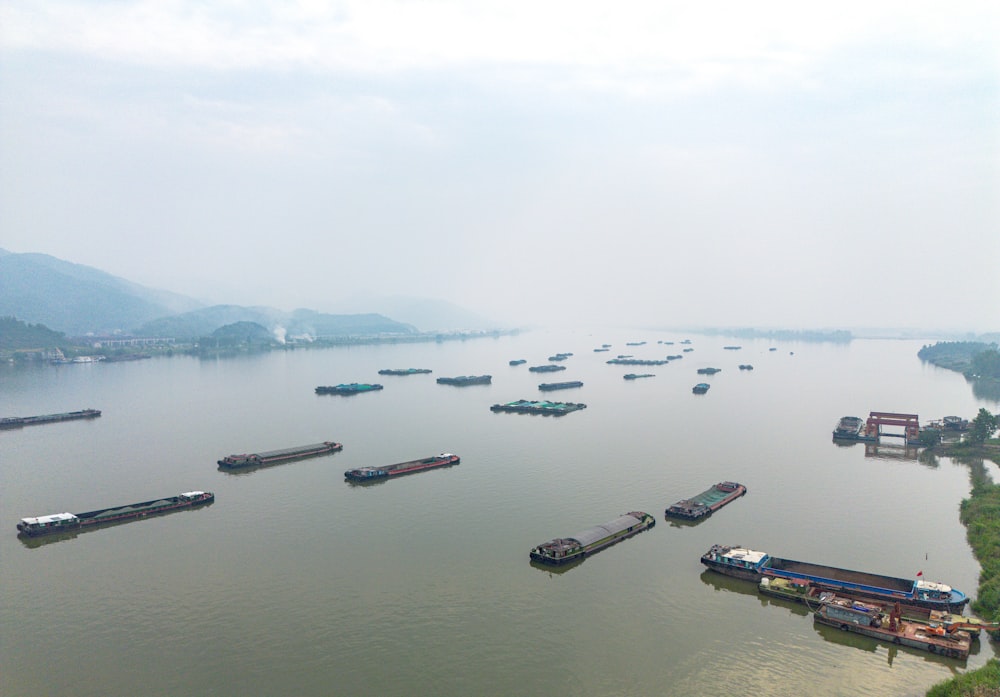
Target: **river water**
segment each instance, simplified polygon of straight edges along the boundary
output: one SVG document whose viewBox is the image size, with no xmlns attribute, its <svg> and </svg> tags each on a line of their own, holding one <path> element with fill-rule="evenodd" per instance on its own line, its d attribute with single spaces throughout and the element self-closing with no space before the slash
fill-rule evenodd
<svg viewBox="0 0 1000 697">
<path fill-rule="evenodd" d="M 958 518 L 959 502 L 970 490 L 969 466 L 946 459 L 923 464 L 901 447 L 837 446 L 830 434 L 840 416 L 880 411 L 918 413 L 922 421 L 999 406 L 977 398 L 961 376 L 918 361 L 919 341 L 857 340 L 847 344 L 777 342 L 652 332 L 551 330 L 464 341 L 294 351 L 212 360 L 178 356 L 126 363 L 0 369 L 0 417 L 98 408 L 102 418 L 0 431 L 0 575 L 0 673 L 4 695 L 672 695 L 922 695 L 930 685 L 985 662 L 996 650 L 983 640 L 965 664 L 816 626 L 804 607 L 756 596 L 754 585 L 706 572 L 698 557 L 714 543 L 737 543 L 785 557 L 908 577 L 919 573 L 974 594 L 979 571 Z M 121 505 L 198 489 L 216 492 L 214 505 L 29 544 L 15 536 L 19 517 Z M 530 547 L 637 510 L 653 513 L 657 526 L 563 571 L 530 565 Z M 745 483 L 749 494 L 696 526 L 663 521 L 664 507 L 723 479 Z M 324 440 L 344 443 L 341 453 L 237 474 L 218 471 L 215 460 L 232 453 L 270 450 Z M 344 469 L 414 459 L 445 451 L 460 454 L 462 464 L 366 486 L 345 483 Z M 563 418 L 494 413 L 490 404 L 542 396 L 589 405 Z M 652 359 L 680 353 L 684 337 L 693 341 L 683 359 L 651 368 L 606 365 L 619 352 Z M 384 391 L 350 397 L 314 395 L 316 385 L 381 381 Z M 436 384 L 435 377 L 492 373 L 493 385 L 457 387 Z M 560 374 L 527 372 L 557 352 L 573 352 Z M 539 394 L 537 383 L 581 379 L 583 388 Z M 431 368 L 431 375 L 377 376 L 379 368 Z M 655 372 L 654 378 L 624 381 L 627 372 Z M 713 386 L 703 397 L 690 392 L 701 380 Z M 707 379 L 696 367 L 723 368 Z"/>
</svg>

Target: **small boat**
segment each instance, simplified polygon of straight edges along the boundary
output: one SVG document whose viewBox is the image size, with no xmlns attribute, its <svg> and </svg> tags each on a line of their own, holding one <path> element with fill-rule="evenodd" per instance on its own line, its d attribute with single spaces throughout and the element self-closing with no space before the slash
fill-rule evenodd
<svg viewBox="0 0 1000 697">
<path fill-rule="evenodd" d="M 509 365 L 511 366 L 515 366 L 525 364 L 527 361 L 524 359 L 517 359 L 509 361 Z"/>
<path fill-rule="evenodd" d="M 706 368 L 700 368 L 696 371 L 698 374 L 713 375 L 717 373 L 717 372 L 721 372 L 721 369 L 716 368 L 712 367 L 708 367 Z"/>
<path fill-rule="evenodd" d="M 227 456 L 217 461 L 218 466 L 226 469 L 248 467 L 256 467 L 307 458 L 336 452 L 343 449 L 343 444 L 332 442 L 323 442 L 316 444 L 263 452 L 250 454 L 236 454 Z"/>
<path fill-rule="evenodd" d="M 334 386 L 319 386 L 314 389 L 317 394 L 353 395 L 368 392 L 383 390 L 382 384 L 354 383 L 348 384 L 341 384 Z"/>
<path fill-rule="evenodd" d="M 565 381 L 567 382 L 549 383 L 543 383 L 538 385 L 538 389 L 544 391 L 549 391 L 582 387 L 584 383 L 581 381 Z"/>
<path fill-rule="evenodd" d="M 566 538 L 557 538 L 537 546 L 530 551 L 530 560 L 544 564 L 559 565 L 577 561 L 606 548 L 622 540 L 635 535 L 655 525 L 654 517 L 644 512 L 632 511 L 602 525 L 598 525 Z"/>
<path fill-rule="evenodd" d="M 469 376 L 447 377 L 439 378 L 435 381 L 439 384 L 444 384 L 458 386 L 476 385 L 485 384 L 491 384 L 492 377 L 489 375 L 482 375 L 480 376 Z"/>
<path fill-rule="evenodd" d="M 754 369 L 753 365 L 749 364 L 742 364 L 740 365 L 739 366 L 739 370 L 751 371 Z"/>
<path fill-rule="evenodd" d="M 864 425 L 864 420 L 859 417 L 851 416 L 844 416 L 839 421 L 833 432 L 833 437 L 841 439 L 857 439 L 859 436 Z"/>
<path fill-rule="evenodd" d="M 748 489 L 743 485 L 735 482 L 725 481 L 714 485 L 707 490 L 689 499 L 679 501 L 666 509 L 664 516 L 690 520 L 697 520 L 709 516 L 716 511 L 746 494 Z"/>
<path fill-rule="evenodd" d="M 739 350 L 743 347 L 742 346 L 736 345 L 731 345 L 722 347 L 726 350 Z"/>
<path fill-rule="evenodd" d="M 380 375 L 403 376 L 417 374 L 427 374 L 433 371 L 430 369 L 425 369 L 409 368 L 407 369 L 383 369 L 378 371 L 379 376 Z"/>
<path fill-rule="evenodd" d="M 587 405 L 582 403 L 570 403 L 524 400 L 517 400 L 503 404 L 494 404 L 489 408 L 495 413 L 499 412 L 522 413 L 561 416 L 577 410 L 585 409 Z"/>
<path fill-rule="evenodd" d="M 782 578 L 807 582 L 821 590 L 849 593 L 854 596 L 880 601 L 896 602 L 939 610 L 960 612 L 969 601 L 965 593 L 944 584 L 921 580 L 912 580 L 774 557 L 766 553 L 737 546 L 714 545 L 701 558 L 701 562 L 709 568 L 723 574 L 759 583 L 763 577 Z"/>
<path fill-rule="evenodd" d="M 16 527 L 21 535 L 32 537 L 72 530 L 99 525 L 143 518 L 213 502 L 214 496 L 213 492 L 191 491 L 174 496 L 131 504 L 112 508 L 101 509 L 75 514 L 67 512 L 37 517 L 22 518 Z"/>
<path fill-rule="evenodd" d="M 404 475 L 452 465 L 459 464 L 460 460 L 459 456 L 449 453 L 442 453 L 435 456 L 379 467 L 363 467 L 346 471 L 344 475 L 347 480 L 364 482 Z"/>
<path fill-rule="evenodd" d="M 710 389 L 710 385 L 706 383 L 699 383 L 694 386 L 692 390 L 694 394 L 705 394 Z"/>
<path fill-rule="evenodd" d="M 556 361 L 556 362 L 565 360 L 569 357 L 573 355 L 572 353 L 559 353 L 548 357 L 548 361 Z"/>
<path fill-rule="evenodd" d="M 631 373 L 623 375 L 624 380 L 633 380 L 643 378 L 655 377 L 655 374 L 638 374 Z"/>
</svg>

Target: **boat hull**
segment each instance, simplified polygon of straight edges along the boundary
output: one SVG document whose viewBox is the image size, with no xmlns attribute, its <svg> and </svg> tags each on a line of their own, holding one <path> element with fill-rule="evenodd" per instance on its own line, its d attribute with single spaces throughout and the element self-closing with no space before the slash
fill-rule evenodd
<svg viewBox="0 0 1000 697">
<path fill-rule="evenodd" d="M 814 613 L 814 622 L 876 639 L 890 644 L 901 645 L 960 660 L 967 660 L 970 650 L 971 640 L 967 634 L 954 638 L 940 637 L 928 634 L 915 623 L 902 622 L 898 630 L 864 625 L 828 616 L 824 607 Z"/>
<path fill-rule="evenodd" d="M 220 467 L 226 469 L 236 469 L 276 464 L 324 455 L 343 450 L 343 444 L 331 442 L 325 442 L 319 444 L 284 450 L 245 455 L 230 455 L 216 462 Z"/>
<path fill-rule="evenodd" d="M 191 494 L 186 494 L 127 505 L 121 507 L 101 509 L 72 515 L 72 519 L 63 521 L 60 525 L 37 527 L 28 523 L 26 518 L 16 525 L 20 535 L 36 537 L 60 532 L 78 530 L 83 528 L 139 519 L 207 504 L 214 502 L 214 494 L 210 492 L 191 492 Z"/>
</svg>

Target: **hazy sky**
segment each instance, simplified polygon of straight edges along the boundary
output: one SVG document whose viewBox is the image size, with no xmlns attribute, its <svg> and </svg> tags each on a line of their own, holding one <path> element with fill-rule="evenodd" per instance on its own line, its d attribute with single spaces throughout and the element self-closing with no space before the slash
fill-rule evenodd
<svg viewBox="0 0 1000 697">
<path fill-rule="evenodd" d="M 322 309 L 358 292 L 444 298 L 500 320 L 801 327 L 913 326 L 989 330 L 1000 329 L 1000 2 L 738 2 L 442 1 L 252 2 L 0 0 L 0 246 L 14 252 L 42 252 L 208 301 Z"/>
</svg>

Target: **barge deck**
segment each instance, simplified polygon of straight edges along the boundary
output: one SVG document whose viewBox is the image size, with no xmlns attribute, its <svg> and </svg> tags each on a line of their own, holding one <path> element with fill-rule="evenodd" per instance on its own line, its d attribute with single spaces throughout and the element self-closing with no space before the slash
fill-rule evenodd
<svg viewBox="0 0 1000 697">
<path fill-rule="evenodd" d="M 714 485 L 707 490 L 689 499 L 679 501 L 666 509 L 665 516 L 689 520 L 696 520 L 709 516 L 716 511 L 746 494 L 747 487 L 736 482 L 725 481 Z"/>
<path fill-rule="evenodd" d="M 489 408 L 495 413 L 501 412 L 537 414 L 545 415 L 561 416 L 577 410 L 585 409 L 587 405 L 582 403 L 577 403 L 521 400 L 501 404 L 494 404 Z"/>
</svg>

